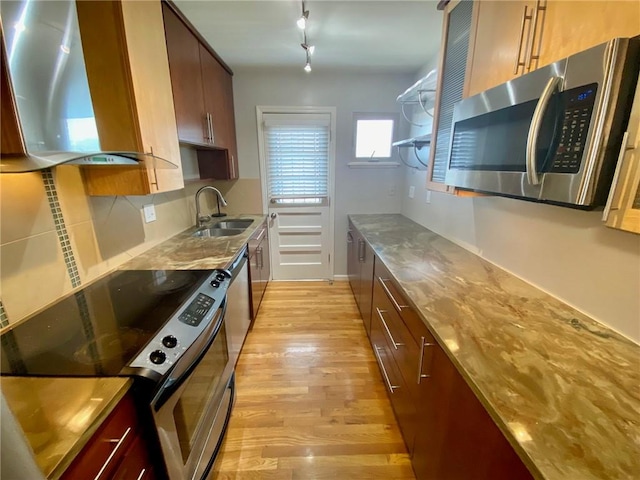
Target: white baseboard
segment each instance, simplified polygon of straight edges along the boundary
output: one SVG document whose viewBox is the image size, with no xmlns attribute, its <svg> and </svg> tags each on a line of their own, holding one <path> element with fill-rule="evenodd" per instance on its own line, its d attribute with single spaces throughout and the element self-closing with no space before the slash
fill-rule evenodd
<svg viewBox="0 0 640 480">
<path fill-rule="evenodd" d="M 334 275 L 334 281 L 348 281 L 348 275 Z"/>
</svg>

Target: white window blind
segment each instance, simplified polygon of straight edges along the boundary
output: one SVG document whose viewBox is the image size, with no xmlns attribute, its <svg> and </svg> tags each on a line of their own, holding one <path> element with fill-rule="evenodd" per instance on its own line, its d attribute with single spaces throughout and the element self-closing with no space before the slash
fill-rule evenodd
<svg viewBox="0 0 640 480">
<path fill-rule="evenodd" d="M 329 136 L 330 115 L 318 114 L 263 114 L 267 162 L 267 171 L 268 193 L 271 203 L 307 203 L 317 204 L 322 203 L 328 198 Z"/>
</svg>

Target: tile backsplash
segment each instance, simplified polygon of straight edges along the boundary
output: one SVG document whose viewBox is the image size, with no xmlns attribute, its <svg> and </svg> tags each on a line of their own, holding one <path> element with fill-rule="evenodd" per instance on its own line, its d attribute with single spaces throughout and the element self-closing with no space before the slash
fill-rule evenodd
<svg viewBox="0 0 640 480">
<path fill-rule="evenodd" d="M 85 194 L 80 167 L 62 166 L 43 173 L 6 174 L 0 176 L 0 328 L 18 321 L 87 283 L 117 267 L 134 256 L 193 225 L 195 216 L 193 197 L 196 190 L 208 182 L 194 182 L 177 191 L 138 197 L 90 197 Z M 250 180 L 258 186 L 257 194 L 233 194 L 234 182 L 216 182 L 236 200 L 234 206 L 255 211 L 260 209 L 259 180 Z M 157 213 L 157 221 L 146 224 L 143 219 L 142 205 L 153 203 Z M 203 198 L 203 208 L 214 211 L 215 200 Z"/>
</svg>

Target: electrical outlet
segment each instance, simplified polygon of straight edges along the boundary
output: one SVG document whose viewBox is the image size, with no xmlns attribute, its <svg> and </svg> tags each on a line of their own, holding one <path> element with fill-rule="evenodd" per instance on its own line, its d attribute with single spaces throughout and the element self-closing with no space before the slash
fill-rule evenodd
<svg viewBox="0 0 640 480">
<path fill-rule="evenodd" d="M 430 204 L 431 202 L 431 190 L 427 190 L 425 200 L 426 204 Z"/>
<path fill-rule="evenodd" d="M 156 220 L 156 216 L 155 207 L 153 204 L 146 204 L 148 205 L 143 205 L 143 211 L 145 223 L 149 223 L 154 221 Z"/>
<path fill-rule="evenodd" d="M 415 196 L 415 186 L 410 186 L 409 189 L 408 197 L 411 199 L 413 199 Z"/>
</svg>

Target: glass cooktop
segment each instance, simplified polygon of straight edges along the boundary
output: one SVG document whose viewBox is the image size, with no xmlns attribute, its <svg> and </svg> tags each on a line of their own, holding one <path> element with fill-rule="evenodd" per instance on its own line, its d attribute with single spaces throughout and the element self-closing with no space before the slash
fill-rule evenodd
<svg viewBox="0 0 640 480">
<path fill-rule="evenodd" d="M 117 376 L 190 295 L 212 272 L 204 270 L 175 271 L 151 270 L 147 271 L 117 271 L 62 299 L 39 313 L 32 316 L 1 336 L 0 362 L 2 375 L 43 376 Z"/>
</svg>

